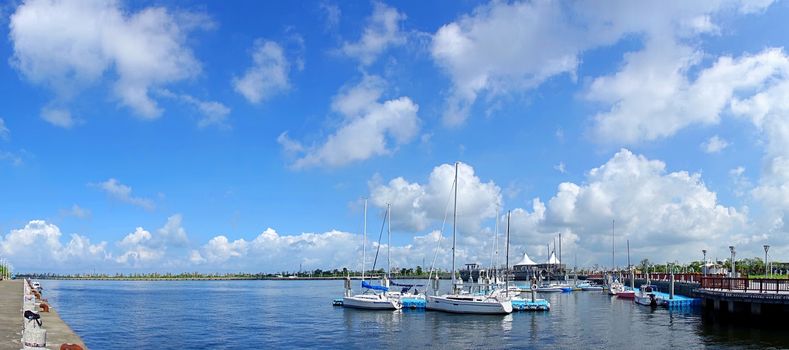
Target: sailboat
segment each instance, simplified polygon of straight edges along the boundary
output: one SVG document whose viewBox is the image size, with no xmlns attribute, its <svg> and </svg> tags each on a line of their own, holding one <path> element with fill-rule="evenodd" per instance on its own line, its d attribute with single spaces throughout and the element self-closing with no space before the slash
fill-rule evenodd
<svg viewBox="0 0 789 350">
<path fill-rule="evenodd" d="M 511 299 L 507 296 L 506 291 L 503 295 L 498 289 L 488 294 L 479 295 L 467 294 L 460 294 L 457 287 L 455 259 L 456 244 L 457 204 L 458 180 L 458 169 L 459 163 L 455 162 L 454 194 L 453 233 L 452 258 L 452 281 L 453 291 L 451 294 L 427 296 L 426 307 L 428 310 L 432 310 L 463 314 L 508 314 L 513 311 Z"/>
<path fill-rule="evenodd" d="M 367 229 L 367 201 L 365 198 L 364 211 L 363 256 L 362 263 L 362 279 L 361 286 L 366 290 L 363 294 L 351 295 L 350 288 L 350 278 L 346 279 L 346 290 L 342 305 L 345 307 L 372 310 L 397 310 L 402 307 L 399 298 L 387 295 L 389 287 L 381 285 L 371 285 L 365 279 L 366 255 Z M 389 206 L 387 209 L 387 217 L 389 212 Z"/>
<path fill-rule="evenodd" d="M 391 205 L 387 203 L 387 234 L 388 238 L 387 255 L 387 267 L 386 286 L 393 285 L 402 289 L 399 291 L 389 291 L 385 292 L 386 296 L 393 299 L 397 299 L 403 307 L 407 305 L 413 308 L 420 304 L 424 304 L 425 295 L 418 293 L 420 292 L 416 288 L 424 286 L 420 284 L 409 284 L 393 282 L 388 282 L 391 281 L 390 257 L 389 252 L 391 244 Z"/>
<path fill-rule="evenodd" d="M 625 291 L 624 285 L 620 281 L 616 279 L 614 275 L 615 265 L 615 233 L 615 222 L 616 221 L 612 220 L 612 266 L 611 274 L 609 277 L 609 281 L 608 295 L 617 295 L 620 293 Z"/>
<path fill-rule="evenodd" d="M 627 242 L 628 270 L 630 274 L 631 289 L 626 289 L 623 285 L 623 288 L 616 294 L 617 298 L 624 299 L 635 299 L 635 292 L 632 287 L 634 283 L 634 276 L 632 272 L 632 267 L 630 263 L 629 240 Z"/>
</svg>

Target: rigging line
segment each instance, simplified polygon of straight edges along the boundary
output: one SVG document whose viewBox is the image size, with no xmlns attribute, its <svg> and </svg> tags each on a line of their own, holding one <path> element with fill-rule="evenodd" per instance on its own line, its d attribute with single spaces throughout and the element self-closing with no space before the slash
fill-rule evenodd
<svg viewBox="0 0 789 350">
<path fill-rule="evenodd" d="M 387 221 L 387 216 L 389 215 L 384 215 L 384 219 L 382 222 L 381 229 L 379 235 L 378 243 L 375 256 L 374 263 L 372 267 L 372 271 L 375 272 L 375 268 L 380 249 L 381 241 L 383 232 L 384 232 L 385 225 Z"/>
<path fill-rule="evenodd" d="M 434 272 L 435 265 L 437 258 L 437 256 L 441 246 L 440 244 L 443 237 L 443 234 L 445 227 L 448 215 L 450 204 L 452 197 L 452 192 L 456 185 L 456 180 L 454 180 L 451 188 L 450 189 L 449 194 L 445 208 L 445 215 L 441 227 L 440 234 L 434 254 L 430 269 L 428 278 L 431 279 Z"/>
</svg>

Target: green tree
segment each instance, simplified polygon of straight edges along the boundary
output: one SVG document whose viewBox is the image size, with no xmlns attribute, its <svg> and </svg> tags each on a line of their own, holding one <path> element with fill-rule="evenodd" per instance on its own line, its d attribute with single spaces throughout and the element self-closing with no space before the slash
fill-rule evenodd
<svg viewBox="0 0 789 350">
<path fill-rule="evenodd" d="M 644 273 L 651 265 L 651 264 L 649 260 L 645 258 L 646 259 L 642 259 L 639 265 L 639 267 Z"/>
<path fill-rule="evenodd" d="M 418 265 L 416 268 L 416 275 L 421 275 L 419 276 L 423 275 L 423 271 L 421 266 Z"/>
</svg>

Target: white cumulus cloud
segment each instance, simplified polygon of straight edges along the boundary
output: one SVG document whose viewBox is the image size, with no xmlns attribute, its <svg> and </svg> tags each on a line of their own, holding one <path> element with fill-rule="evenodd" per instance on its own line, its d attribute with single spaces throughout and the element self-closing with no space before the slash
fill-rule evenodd
<svg viewBox="0 0 789 350">
<path fill-rule="evenodd" d="M 738 235 L 749 227 L 747 212 L 720 204 L 716 193 L 706 187 L 699 174 L 693 174 L 683 171 L 667 172 L 665 163 L 634 154 L 623 148 L 603 165 L 589 171 L 583 184 L 561 183 L 556 193 L 545 204 L 537 198 L 533 200 L 531 211 L 520 209 L 513 210 L 514 243 L 540 248 L 560 233 L 572 243 L 564 248 L 575 249 L 582 246 L 583 260 L 593 258 L 598 262 L 605 262 L 611 246 L 611 221 L 616 220 L 619 256 L 623 257 L 623 241 L 629 239 L 633 256 L 648 258 L 653 261 L 684 260 L 701 249 L 724 248 L 738 239 Z M 621 257 L 616 264 L 625 266 Z"/>
<path fill-rule="evenodd" d="M 0 251 L 4 257 L 8 258 L 17 268 L 33 268 L 39 271 L 46 271 L 50 268 L 65 263 L 71 263 L 79 265 L 94 261 L 101 261 L 107 257 L 106 242 L 101 242 L 93 245 L 87 237 L 76 234 L 72 234 L 69 241 L 64 244 L 60 241 L 62 234 L 58 226 L 43 220 L 31 220 L 22 228 L 12 230 L 4 236 L 0 237 Z"/>
<path fill-rule="evenodd" d="M 169 11 L 162 7 L 147 7 L 135 12 L 123 8 L 120 1 L 88 1 L 30 0 L 22 3 L 10 17 L 9 36 L 13 48 L 12 63 L 29 81 L 54 89 L 60 102 L 67 101 L 83 89 L 109 77 L 115 77 L 112 83 L 112 91 L 121 104 L 130 108 L 142 118 L 156 118 L 163 112 L 155 100 L 149 95 L 150 89 L 194 77 L 202 71 L 200 65 L 187 45 L 188 34 L 196 28 L 210 26 L 207 19 L 199 15 Z M 43 113 L 44 118 L 56 125 L 67 127 L 74 124 L 63 114 Z"/>
<path fill-rule="evenodd" d="M 422 231 L 428 228 L 437 221 L 441 222 L 445 216 L 449 204 L 448 221 L 452 221 L 452 203 L 454 196 L 452 190 L 455 174 L 454 165 L 444 164 L 434 168 L 425 184 L 411 183 L 401 177 L 394 178 L 385 184 L 372 184 L 370 190 L 370 202 L 374 205 L 385 209 L 387 202 L 392 205 L 392 218 L 393 228 L 411 231 Z M 475 173 L 474 168 L 464 163 L 460 163 L 458 169 L 458 228 L 468 234 L 475 235 L 479 232 L 482 221 L 495 217 L 496 207 L 501 205 L 502 201 L 501 190 L 493 181 L 483 182 Z"/>
<path fill-rule="evenodd" d="M 284 133 L 278 137 L 278 141 L 288 152 L 304 154 L 293 162 L 293 167 L 297 169 L 318 166 L 336 167 L 368 159 L 374 156 L 390 154 L 394 151 L 396 146 L 411 142 L 417 136 L 420 126 L 420 120 L 417 114 L 419 107 L 408 96 L 379 102 L 383 93 L 384 83 L 379 77 L 367 76 L 357 85 L 343 90 L 333 100 L 332 109 L 343 117 L 342 124 L 321 144 L 307 147 L 291 139 Z"/>
<path fill-rule="evenodd" d="M 452 88 L 448 97 L 444 120 L 447 125 L 458 125 L 464 122 L 478 96 L 483 93 L 493 97 L 503 94 L 527 91 L 558 75 L 567 74 L 574 80 L 581 54 L 591 49 L 609 46 L 628 36 L 637 35 L 644 38 L 651 55 L 660 54 L 653 59 L 663 61 L 662 71 L 645 71 L 638 74 L 668 74 L 664 80 L 676 79 L 684 70 L 696 49 L 684 47 L 678 42 L 706 33 L 717 33 L 717 28 L 712 21 L 713 16 L 723 11 L 739 13 L 753 13 L 769 6 L 771 2 L 721 1 L 695 2 L 680 1 L 658 2 L 577 2 L 570 4 L 548 1 L 526 1 L 498 2 L 494 1 L 476 8 L 471 13 L 441 27 L 433 36 L 431 54 L 436 63 L 446 71 L 452 81 Z M 648 54 L 636 52 L 631 61 Z M 659 48 L 669 49 L 669 52 L 655 52 Z"/>
</svg>

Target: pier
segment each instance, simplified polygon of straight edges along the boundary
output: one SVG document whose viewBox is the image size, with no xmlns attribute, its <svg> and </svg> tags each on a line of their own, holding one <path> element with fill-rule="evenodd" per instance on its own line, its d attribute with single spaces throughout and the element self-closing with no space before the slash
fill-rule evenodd
<svg viewBox="0 0 789 350">
<path fill-rule="evenodd" d="M 696 296 L 702 299 L 702 306 L 706 309 L 715 311 L 719 314 L 761 316 L 783 316 L 789 313 L 789 280 L 783 279 L 761 279 L 714 277 L 703 277 L 701 281 L 701 286 L 696 291 Z"/>
<path fill-rule="evenodd" d="M 5 280 L 0 282 L 0 350 L 18 350 L 23 348 L 21 340 L 25 322 L 23 311 L 24 280 Z M 46 349 L 59 349 L 62 344 L 76 344 L 87 350 L 82 340 L 60 317 L 57 311 L 53 308 L 49 308 L 49 312 L 40 312 L 42 328 L 46 329 Z"/>
</svg>

